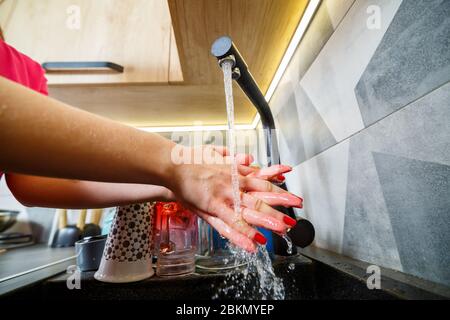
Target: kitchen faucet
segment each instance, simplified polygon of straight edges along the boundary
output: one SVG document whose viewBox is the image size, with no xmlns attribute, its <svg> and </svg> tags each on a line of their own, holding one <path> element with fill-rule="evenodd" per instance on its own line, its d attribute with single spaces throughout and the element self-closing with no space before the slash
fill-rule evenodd
<svg viewBox="0 0 450 320">
<path fill-rule="evenodd" d="M 274 119 L 268 103 L 250 72 L 246 63 L 230 37 L 226 36 L 222 36 L 214 41 L 211 48 L 212 55 L 218 59 L 218 63 L 221 68 L 224 61 L 232 61 L 232 77 L 237 83 L 258 111 L 263 129 L 265 141 L 267 161 L 268 166 L 273 165 L 280 164 L 280 159 Z M 315 232 L 313 225 L 307 219 L 300 219 L 297 224 L 288 234 L 292 239 L 294 244 L 303 248 L 309 245 L 314 240 Z M 274 254 L 288 255 L 286 242 L 279 236 L 273 233 Z M 293 208 L 278 207 L 277 209 L 293 218 L 296 218 Z M 286 183 L 282 183 L 281 187 L 287 191 Z M 294 247 L 291 254 L 297 254 L 296 248 Z"/>
</svg>

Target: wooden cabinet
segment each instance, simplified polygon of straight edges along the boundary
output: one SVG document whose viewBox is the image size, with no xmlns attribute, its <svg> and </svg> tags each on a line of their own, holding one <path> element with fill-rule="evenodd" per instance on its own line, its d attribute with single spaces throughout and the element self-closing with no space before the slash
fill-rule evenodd
<svg viewBox="0 0 450 320">
<path fill-rule="evenodd" d="M 47 62 L 84 61 L 108 61 L 124 66 L 124 73 L 48 74 L 49 84 L 161 83 L 178 82 L 183 80 L 167 2 L 163 0 L 15 0 L 5 0 L 0 5 L 0 23 L 5 33 L 6 41 L 22 52 L 41 63 Z"/>
</svg>

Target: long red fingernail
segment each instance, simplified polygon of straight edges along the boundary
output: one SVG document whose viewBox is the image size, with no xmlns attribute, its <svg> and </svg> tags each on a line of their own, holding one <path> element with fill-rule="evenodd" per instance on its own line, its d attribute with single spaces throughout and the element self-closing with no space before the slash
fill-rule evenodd
<svg viewBox="0 0 450 320">
<path fill-rule="evenodd" d="M 265 245 L 267 243 L 267 239 L 261 234 L 260 233 L 256 233 L 254 237 L 254 241 L 255 241 L 260 244 L 263 245 Z"/>
<path fill-rule="evenodd" d="M 283 218 L 284 223 L 290 226 L 290 227 L 294 227 L 297 223 L 298 222 L 294 219 L 290 217 L 285 215 Z"/>
<path fill-rule="evenodd" d="M 277 176 L 277 179 L 281 181 L 285 181 L 285 179 L 284 175 L 281 174 Z"/>
</svg>

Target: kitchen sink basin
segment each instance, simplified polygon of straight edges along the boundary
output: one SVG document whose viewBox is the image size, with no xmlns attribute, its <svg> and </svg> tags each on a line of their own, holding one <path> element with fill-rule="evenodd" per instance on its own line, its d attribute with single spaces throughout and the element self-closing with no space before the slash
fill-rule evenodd
<svg viewBox="0 0 450 320">
<path fill-rule="evenodd" d="M 394 272 L 382 268 L 381 289 L 368 289 L 366 282 L 367 277 L 366 268 L 367 264 L 337 255 L 321 249 L 308 249 L 295 256 L 285 257 L 277 256 L 273 263 L 276 275 L 282 279 L 285 289 L 285 299 L 298 300 L 335 299 L 375 299 L 379 300 L 394 299 L 447 299 L 450 295 L 448 287 L 440 287 L 426 281 L 399 273 Z M 67 284 L 69 274 L 61 274 L 26 288 L 10 293 L 7 298 L 14 299 L 30 298 L 48 300 L 178 300 L 211 300 L 218 292 L 218 288 L 222 287 L 227 276 L 223 274 L 208 274 L 196 273 L 186 276 L 165 278 L 156 276 L 139 282 L 122 284 L 103 283 L 93 279 L 94 272 L 81 273 L 80 289 L 69 290 Z M 237 298 L 232 293 L 228 296 L 221 294 L 219 298 L 228 300 Z M 246 296 L 247 299 L 259 298 Z"/>
</svg>

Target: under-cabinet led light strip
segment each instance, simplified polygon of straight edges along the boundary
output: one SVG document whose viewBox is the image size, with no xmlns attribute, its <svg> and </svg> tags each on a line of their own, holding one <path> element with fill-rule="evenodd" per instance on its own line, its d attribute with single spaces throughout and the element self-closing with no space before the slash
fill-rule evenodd
<svg viewBox="0 0 450 320">
<path fill-rule="evenodd" d="M 228 130 L 228 125 L 194 125 L 192 126 L 185 126 L 163 127 L 137 127 L 138 129 L 149 132 L 155 132 L 159 133 L 170 132 L 183 132 L 206 131 L 219 131 Z M 235 129 L 240 130 L 250 130 L 254 129 L 253 124 L 242 124 L 240 125 L 235 125 Z"/>
<path fill-rule="evenodd" d="M 265 100 L 270 101 L 284 73 L 307 29 L 315 13 L 321 2 L 321 0 L 310 0 L 293 36 L 273 78 L 265 95 Z M 193 126 L 156 127 L 137 127 L 140 129 L 149 132 L 157 132 L 161 133 L 166 132 L 180 132 L 203 131 L 219 131 L 228 129 L 227 125 L 211 125 L 207 126 L 195 125 Z M 251 130 L 256 128 L 260 120 L 260 116 L 257 112 L 251 124 L 236 125 L 235 128 L 239 130 Z"/>
</svg>

